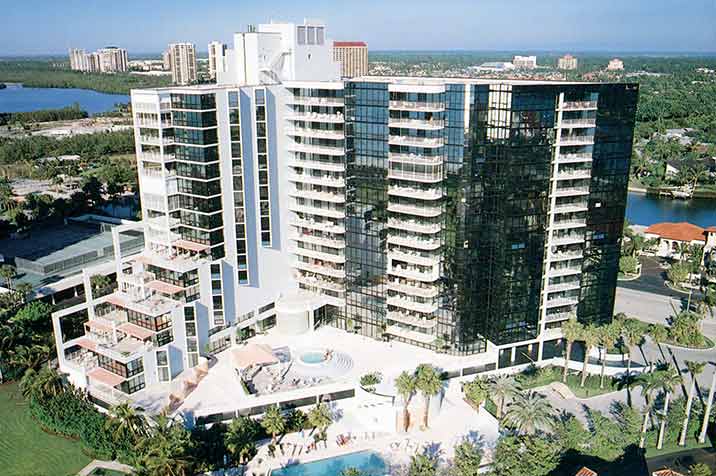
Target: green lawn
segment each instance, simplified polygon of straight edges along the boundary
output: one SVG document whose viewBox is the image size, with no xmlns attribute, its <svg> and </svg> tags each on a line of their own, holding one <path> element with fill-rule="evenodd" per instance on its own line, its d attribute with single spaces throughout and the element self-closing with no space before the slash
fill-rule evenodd
<svg viewBox="0 0 716 476">
<path fill-rule="evenodd" d="M 665 444 L 661 450 L 659 450 L 654 447 L 647 447 L 645 457 L 647 458 L 651 458 L 693 449 L 700 448 L 706 448 L 711 447 L 711 443 L 708 439 L 705 443 L 701 444 L 696 439 L 688 438 L 685 446 L 679 446 L 673 443 Z"/>
<path fill-rule="evenodd" d="M 91 461 L 82 453 L 78 442 L 44 433 L 27 412 L 26 405 L 15 384 L 0 385 L 0 459 L 1 475 L 6 476 L 59 476 L 74 475 Z"/>
</svg>

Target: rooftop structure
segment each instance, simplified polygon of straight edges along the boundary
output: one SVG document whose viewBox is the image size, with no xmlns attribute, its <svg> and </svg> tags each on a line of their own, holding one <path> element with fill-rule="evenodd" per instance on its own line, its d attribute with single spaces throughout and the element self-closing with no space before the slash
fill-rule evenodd
<svg viewBox="0 0 716 476">
<path fill-rule="evenodd" d="M 90 300 L 89 324 L 86 340 L 61 340 L 58 344 L 59 363 L 72 370 L 71 379 L 102 397 L 125 398 L 153 387 L 163 388 L 174 408 L 201 406 L 196 380 L 216 381 L 216 372 L 204 373 L 202 358 L 230 349 L 246 335 L 270 328 L 273 353 L 297 341 L 295 335 L 328 326 L 374 339 L 376 347 L 390 340 L 428 353 L 443 352 L 442 363 L 471 361 L 478 372 L 554 357 L 560 347 L 560 324 L 574 315 L 586 323 L 608 321 L 612 318 L 637 92 L 634 84 L 361 76 L 343 80 L 323 23 L 307 20 L 302 24 L 263 23 L 235 36 L 224 71 L 217 71 L 217 84 L 131 91 L 135 133 L 145 246 L 143 252 L 126 258 L 115 246 L 119 290 L 113 295 Z M 301 398 L 325 391 L 343 395 L 356 385 L 336 378 L 350 363 L 338 352 L 323 357 L 315 352 L 307 360 L 330 361 L 330 380 L 305 372 L 295 376 Z M 286 370 L 278 367 L 255 381 L 264 394 L 283 391 L 286 381 L 274 377 Z M 98 366 L 123 378 L 117 385 L 93 387 L 89 371 Z M 245 377 L 234 360 L 222 358 L 225 376 Z M 128 330 L 127 322 L 151 331 L 151 338 Z M 125 341 L 137 347 L 117 355 L 115 346 Z"/>
</svg>

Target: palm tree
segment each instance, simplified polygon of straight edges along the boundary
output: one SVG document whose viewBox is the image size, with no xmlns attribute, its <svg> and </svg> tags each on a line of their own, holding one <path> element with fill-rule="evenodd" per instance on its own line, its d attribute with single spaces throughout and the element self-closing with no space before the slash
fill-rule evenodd
<svg viewBox="0 0 716 476">
<path fill-rule="evenodd" d="M 412 455 L 407 474 L 410 476 L 435 476 L 437 465 L 437 459 L 424 454 Z"/>
<path fill-rule="evenodd" d="M 14 266 L 8 265 L 2 265 L 0 268 L 0 278 L 4 279 L 6 284 L 7 288 L 11 290 L 13 289 L 13 279 L 16 275 L 16 270 Z"/>
<path fill-rule="evenodd" d="M 24 397 L 28 399 L 43 399 L 56 396 L 65 391 L 65 381 L 63 376 L 53 369 L 48 367 L 44 367 L 38 371 L 33 368 L 29 368 L 25 372 L 20 382 L 20 388 Z"/>
<path fill-rule="evenodd" d="M 414 375 L 404 371 L 396 378 L 395 383 L 396 390 L 403 400 L 403 421 L 404 431 L 407 431 L 409 426 L 409 410 L 408 410 L 410 401 L 416 389 L 416 379 Z"/>
<path fill-rule="evenodd" d="M 255 441 L 257 434 L 257 426 L 255 422 L 248 417 L 241 416 L 232 420 L 228 427 L 224 437 L 224 443 L 228 451 L 234 459 L 243 465 L 247 458 L 252 455 L 255 450 Z"/>
<path fill-rule="evenodd" d="M 662 417 L 660 424 L 657 446 L 657 449 L 661 449 L 663 445 L 663 441 L 668 413 L 669 401 L 674 387 L 680 383 L 681 379 L 679 374 L 674 370 L 667 366 L 664 370 L 657 371 L 660 379 L 660 386 L 665 395 Z"/>
<path fill-rule="evenodd" d="M 424 428 L 428 428 L 429 406 L 431 398 L 439 393 L 443 385 L 440 375 L 436 368 L 428 364 L 420 364 L 416 370 L 416 388 L 423 394 L 425 406 L 423 417 L 423 424 Z"/>
<path fill-rule="evenodd" d="M 513 377 L 506 375 L 500 375 L 489 381 L 489 393 L 493 398 L 498 400 L 496 414 L 497 412 L 496 418 L 500 420 L 504 411 L 504 407 L 505 403 L 508 398 L 513 398 L 518 394 L 520 389 L 517 383 Z"/>
<path fill-rule="evenodd" d="M 269 407 L 261 421 L 261 425 L 266 431 L 272 435 L 272 443 L 275 443 L 277 434 L 283 432 L 286 425 L 285 420 L 281 412 L 277 406 Z"/>
<path fill-rule="evenodd" d="M 606 356 L 609 346 L 613 344 L 618 337 L 619 331 L 614 322 L 606 325 L 597 328 L 596 338 L 602 354 L 602 358 L 600 376 L 600 389 L 604 389 L 604 382 L 606 362 Z"/>
<path fill-rule="evenodd" d="M 640 344 L 643 338 L 641 330 L 638 325 L 634 321 L 626 320 L 622 323 L 621 332 L 621 337 L 623 345 L 626 351 L 627 359 L 627 376 L 629 376 L 631 372 L 631 346 Z"/>
<path fill-rule="evenodd" d="M 709 392 L 704 415 L 702 423 L 698 441 L 703 444 L 705 442 L 711 410 L 714 397 L 714 393 L 716 392 L 716 371 L 714 371 L 712 375 L 712 379 Z"/>
<path fill-rule="evenodd" d="M 310 410 L 308 414 L 308 420 L 311 425 L 322 433 L 324 433 L 333 421 L 333 416 L 328 406 L 324 403 L 319 403 Z"/>
<path fill-rule="evenodd" d="M 584 355 L 582 372 L 580 384 L 580 387 L 584 387 L 587 377 L 587 369 L 590 350 L 596 346 L 599 341 L 598 329 L 594 324 L 590 324 L 584 328 L 581 334 L 581 339 L 584 344 Z"/>
<path fill-rule="evenodd" d="M 652 397 L 654 392 L 659 388 L 661 383 L 659 378 L 656 373 L 652 372 L 647 373 L 643 373 L 637 378 L 636 382 L 641 388 L 641 393 L 645 400 L 644 414 L 639 445 L 640 448 L 644 448 L 649 417 L 650 415 L 653 403 Z"/>
<path fill-rule="evenodd" d="M 542 395 L 531 390 L 529 393 L 525 394 L 520 393 L 516 399 L 509 406 L 502 420 L 505 425 L 514 428 L 519 434 L 534 435 L 538 430 L 546 431 L 551 429 L 554 421 L 555 411 L 546 398 Z"/>
<path fill-rule="evenodd" d="M 691 409 L 693 403 L 694 393 L 696 386 L 696 381 L 698 376 L 704 369 L 706 364 L 704 362 L 686 361 L 686 366 L 691 376 L 691 382 L 689 389 L 686 406 L 684 420 L 682 424 L 682 429 L 679 441 L 679 446 L 684 446 L 688 429 L 688 425 L 690 417 Z"/>
<path fill-rule="evenodd" d="M 661 347 L 661 342 L 664 342 L 668 336 L 668 332 L 666 328 L 658 324 L 654 324 L 649 327 L 649 334 L 654 341 L 657 345 L 662 356 L 664 358 L 664 353 Z"/>
<path fill-rule="evenodd" d="M 562 325 L 562 333 L 566 343 L 565 356 L 565 365 L 563 371 L 562 380 L 563 384 L 567 382 L 568 370 L 572 347 L 573 343 L 580 338 L 580 336 L 583 330 L 583 325 L 576 320 L 576 318 L 571 318 Z"/>
<path fill-rule="evenodd" d="M 112 432 L 112 437 L 115 442 L 128 441 L 136 441 L 147 434 L 147 422 L 143 413 L 143 409 L 139 407 L 134 407 L 125 402 L 114 406 L 109 409 L 109 414 L 110 418 L 105 421 L 105 430 Z"/>
</svg>

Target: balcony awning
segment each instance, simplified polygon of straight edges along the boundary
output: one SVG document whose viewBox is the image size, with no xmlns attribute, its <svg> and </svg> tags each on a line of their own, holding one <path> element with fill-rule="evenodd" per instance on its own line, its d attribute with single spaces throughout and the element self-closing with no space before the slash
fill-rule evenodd
<svg viewBox="0 0 716 476">
<path fill-rule="evenodd" d="M 113 387 L 121 383 L 126 379 L 122 377 L 99 367 L 95 367 L 94 369 L 90 370 L 87 374 L 89 378 L 97 381 L 106 385 Z"/>
<path fill-rule="evenodd" d="M 254 365 L 266 365 L 275 364 L 279 362 L 278 358 L 273 354 L 271 349 L 268 345 L 250 344 L 233 351 L 232 354 L 236 368 L 245 368 Z"/>
<path fill-rule="evenodd" d="M 150 330 L 129 322 L 121 324 L 118 328 L 118 330 L 128 335 L 143 341 L 151 338 L 154 332 Z"/>
<path fill-rule="evenodd" d="M 91 351 L 95 351 L 97 346 L 95 342 L 86 337 L 81 337 L 75 341 L 75 344 L 86 349 Z"/>
<path fill-rule="evenodd" d="M 196 252 L 200 252 L 209 249 L 208 245 L 197 243 L 182 239 L 180 239 L 173 242 L 174 246 L 187 250 Z"/>
<path fill-rule="evenodd" d="M 90 320 L 84 323 L 86 327 L 92 330 L 101 332 L 108 333 L 113 331 L 111 324 L 96 319 L 94 320 Z"/>
<path fill-rule="evenodd" d="M 107 302 L 116 306 L 122 307 L 126 307 L 127 303 L 127 300 L 121 296 L 119 296 L 116 292 L 108 296 L 106 302 Z"/>
<path fill-rule="evenodd" d="M 177 294 L 185 289 L 181 287 L 173 284 L 168 283 L 158 280 L 153 280 L 145 285 L 149 288 L 157 291 L 164 294 L 171 294 L 169 295 Z"/>
</svg>

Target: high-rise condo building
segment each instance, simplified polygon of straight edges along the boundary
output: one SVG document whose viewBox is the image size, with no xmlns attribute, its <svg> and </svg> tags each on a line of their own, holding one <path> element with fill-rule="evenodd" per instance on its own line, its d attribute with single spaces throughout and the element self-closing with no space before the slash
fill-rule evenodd
<svg viewBox="0 0 716 476">
<path fill-rule="evenodd" d="M 171 70 L 171 54 L 170 50 L 166 49 L 162 54 L 162 60 L 163 68 L 166 72 Z"/>
<path fill-rule="evenodd" d="M 110 294 L 94 296 L 85 271 L 88 319 L 83 336 L 62 336 L 62 315 L 54 315 L 60 365 L 73 381 L 102 401 L 145 397 L 144 386 L 173 392 L 175 380 L 231 346 L 248 330 L 273 328 L 276 335 L 291 336 L 329 325 L 378 340 L 398 342 L 481 362 L 479 369 L 503 368 L 555 357 L 562 352 L 560 325 L 573 316 L 585 323 L 607 322 L 612 318 L 638 90 L 635 84 L 440 78 L 358 77 L 344 80 L 322 23 L 262 24 L 234 36 L 234 48 L 226 51 L 226 70 L 217 70 L 217 84 L 131 91 L 143 221 L 114 228 L 118 289 Z M 123 253 L 120 235 L 133 229 L 143 232 L 146 247 L 140 254 Z"/>
<path fill-rule="evenodd" d="M 169 50 L 170 67 L 172 75 L 172 83 L 179 85 L 187 85 L 196 82 L 197 78 L 197 70 L 195 46 L 190 43 L 174 43 L 169 45 L 168 52 Z"/>
<path fill-rule="evenodd" d="M 333 41 L 333 59 L 341 65 L 341 76 L 347 78 L 368 75 L 368 54 L 367 43 L 360 41 Z"/>
<path fill-rule="evenodd" d="M 70 66 L 72 70 L 87 72 L 98 72 L 105 73 L 126 72 L 128 69 L 128 58 L 126 50 L 118 47 L 106 47 L 91 53 L 87 53 L 81 49 L 69 49 Z"/>
<path fill-rule="evenodd" d="M 214 41 L 209 43 L 208 48 L 209 70 L 209 76 L 212 80 L 216 78 L 217 71 L 224 71 L 224 57 L 227 49 L 226 45 L 220 42 Z"/>
<path fill-rule="evenodd" d="M 512 62 L 515 68 L 520 69 L 532 69 L 536 68 L 537 64 L 537 60 L 536 56 L 514 56 Z"/>
<path fill-rule="evenodd" d="M 578 62 L 577 58 L 569 54 L 566 54 L 558 59 L 558 69 L 565 70 L 575 70 L 578 66 Z"/>
</svg>

